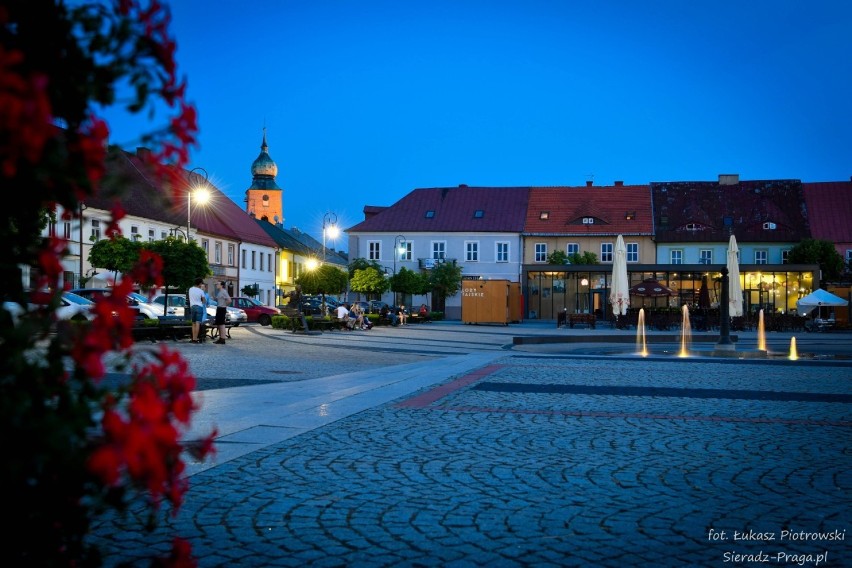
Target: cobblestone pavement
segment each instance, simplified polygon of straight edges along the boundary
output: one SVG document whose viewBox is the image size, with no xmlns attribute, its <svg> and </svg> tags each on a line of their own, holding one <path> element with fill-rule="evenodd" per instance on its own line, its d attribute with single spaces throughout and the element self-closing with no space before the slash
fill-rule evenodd
<svg viewBox="0 0 852 568">
<path fill-rule="evenodd" d="M 442 357 L 493 351 L 488 363 L 245 454 L 193 475 L 189 494 L 179 515 L 151 534 L 139 530 L 145 519 L 136 511 L 124 519 L 105 520 L 93 530 L 92 540 L 109 552 L 107 565 L 145 565 L 141 559 L 167 550 L 174 533 L 190 540 L 200 566 L 745 566 L 759 565 L 852 566 L 852 470 L 850 385 L 852 369 L 848 364 L 774 364 L 762 361 L 580 356 L 507 349 L 508 329 L 431 328 L 322 336 L 323 356 L 314 337 L 283 337 L 270 330 L 246 329 L 229 346 L 181 346 L 202 381 L 248 381 L 245 386 L 221 390 L 225 393 L 268 388 L 252 380 L 303 381 L 370 365 L 386 355 L 399 365 L 421 364 L 424 373 Z M 258 353 L 277 353 L 274 362 Z M 228 367 L 219 358 L 232 358 Z"/>
</svg>

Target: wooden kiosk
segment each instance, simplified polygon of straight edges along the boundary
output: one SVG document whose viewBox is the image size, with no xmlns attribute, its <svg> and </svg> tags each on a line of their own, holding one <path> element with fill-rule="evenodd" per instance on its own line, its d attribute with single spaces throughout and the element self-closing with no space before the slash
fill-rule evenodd
<svg viewBox="0 0 852 568">
<path fill-rule="evenodd" d="M 511 322 L 520 322 L 522 311 L 522 297 L 520 291 L 520 284 L 506 280 L 463 280 L 462 285 L 462 322 L 470 324 L 483 323 L 490 323 L 506 325 Z"/>
</svg>

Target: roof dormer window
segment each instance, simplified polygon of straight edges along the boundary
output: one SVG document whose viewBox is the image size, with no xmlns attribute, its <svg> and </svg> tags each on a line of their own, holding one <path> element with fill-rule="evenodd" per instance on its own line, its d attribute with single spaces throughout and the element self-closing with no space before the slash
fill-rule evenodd
<svg viewBox="0 0 852 568">
<path fill-rule="evenodd" d="M 484 210 L 476 210 L 474 213 L 473 217 L 478 219 L 484 217 Z"/>
<path fill-rule="evenodd" d="M 763 223 L 763 229 L 766 230 L 775 230 L 777 227 L 776 223 L 772 222 L 767 222 Z"/>
<path fill-rule="evenodd" d="M 699 224 L 693 223 L 689 223 L 685 225 L 685 230 L 688 231 L 697 231 L 701 230 L 701 226 Z"/>
<path fill-rule="evenodd" d="M 588 225 L 594 224 L 594 217 L 583 217 L 582 219 L 582 223 Z"/>
<path fill-rule="evenodd" d="M 540 220 L 545 220 L 549 219 L 550 212 L 548 211 L 541 211 L 540 214 Z"/>
<path fill-rule="evenodd" d="M 433 210 L 427 210 L 425 214 L 425 218 L 429 219 L 434 218 L 435 214 L 435 211 Z"/>
</svg>

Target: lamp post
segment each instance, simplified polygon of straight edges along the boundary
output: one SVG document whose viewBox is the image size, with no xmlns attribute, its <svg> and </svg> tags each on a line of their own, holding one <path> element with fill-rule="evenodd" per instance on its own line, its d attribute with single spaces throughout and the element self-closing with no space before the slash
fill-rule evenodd
<svg viewBox="0 0 852 568">
<path fill-rule="evenodd" d="M 188 178 L 191 184 L 187 191 L 187 244 L 190 240 L 191 212 L 191 196 L 194 187 L 197 193 L 196 198 L 200 203 L 205 202 L 209 196 L 208 179 L 208 175 L 205 169 L 197 166 L 188 172 Z M 200 176 L 203 177 L 203 183 L 199 184 L 196 179 Z M 192 185 L 194 177 L 196 182 L 194 186 Z M 196 175 L 197 171 L 202 173 Z"/>
<path fill-rule="evenodd" d="M 394 263 L 393 272 L 394 278 L 396 275 L 396 267 L 397 259 L 401 253 L 405 250 L 404 245 L 407 239 L 402 235 L 397 235 L 394 240 Z M 394 289 L 394 305 L 398 306 L 396 292 Z"/>
<path fill-rule="evenodd" d="M 324 263 L 326 259 L 326 237 L 328 233 L 332 239 L 336 239 L 339 234 L 339 229 L 337 226 L 337 214 L 328 211 L 323 218 L 322 233 L 323 231 L 323 255 L 322 262 Z"/>
</svg>

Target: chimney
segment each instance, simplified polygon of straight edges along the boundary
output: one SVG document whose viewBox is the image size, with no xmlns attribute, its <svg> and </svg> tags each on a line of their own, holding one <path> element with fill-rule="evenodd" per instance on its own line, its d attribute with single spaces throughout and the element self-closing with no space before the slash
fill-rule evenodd
<svg viewBox="0 0 852 568">
<path fill-rule="evenodd" d="M 623 181 L 619 180 L 615 181 L 614 182 L 614 186 L 617 187 L 623 187 Z"/>
<path fill-rule="evenodd" d="M 586 187 L 592 187 L 593 185 L 593 180 L 590 180 L 586 181 Z"/>
<path fill-rule="evenodd" d="M 735 185 L 739 183 L 739 174 L 719 174 L 719 185 Z"/>
</svg>

